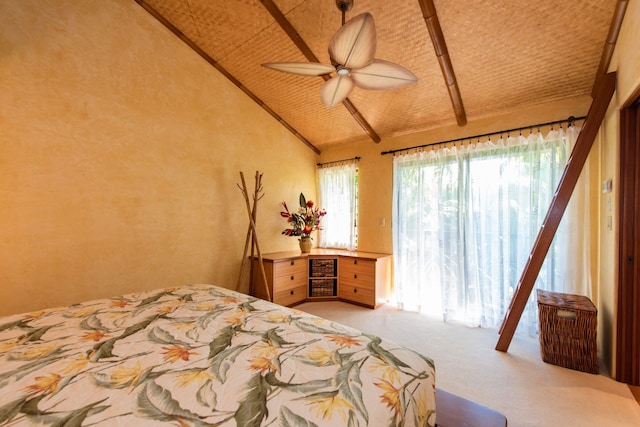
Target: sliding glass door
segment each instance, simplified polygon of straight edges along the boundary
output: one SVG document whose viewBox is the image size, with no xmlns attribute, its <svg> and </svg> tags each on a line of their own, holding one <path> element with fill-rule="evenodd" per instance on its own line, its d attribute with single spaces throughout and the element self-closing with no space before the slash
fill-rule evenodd
<svg viewBox="0 0 640 427">
<path fill-rule="evenodd" d="M 396 302 L 403 308 L 442 315 L 444 320 L 458 319 L 469 325 L 495 328 L 499 327 L 558 184 L 579 129 L 572 127 L 566 130 L 555 130 L 544 136 L 538 133 L 465 146 L 456 146 L 402 155 L 394 157 L 393 230 L 394 245 Z M 573 264 L 568 246 L 569 227 L 561 226 L 539 276 L 537 286 L 546 290 L 565 291 L 566 274 Z M 536 308 L 532 298 L 530 310 L 526 311 L 521 324 L 535 330 Z"/>
</svg>

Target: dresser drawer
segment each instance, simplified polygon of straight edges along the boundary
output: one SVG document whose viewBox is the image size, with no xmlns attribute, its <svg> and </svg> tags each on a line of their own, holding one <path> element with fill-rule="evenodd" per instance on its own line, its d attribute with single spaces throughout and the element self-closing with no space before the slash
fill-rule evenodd
<svg viewBox="0 0 640 427">
<path fill-rule="evenodd" d="M 365 288 L 357 286 L 352 285 L 341 281 L 339 288 L 338 296 L 342 299 L 362 305 L 369 307 L 375 307 L 375 292 L 373 287 Z"/>
<path fill-rule="evenodd" d="M 264 260 L 264 269 L 267 281 L 265 285 L 258 262 L 254 262 L 254 284 L 253 295 L 257 297 L 277 302 L 277 295 L 283 296 L 285 292 L 298 287 L 304 287 L 306 291 L 307 273 L 307 266 L 305 260 L 286 258 L 278 261 L 268 260 Z M 290 301 L 291 297 L 286 297 L 286 301 Z M 300 294 L 299 290 L 295 295 Z"/>
<path fill-rule="evenodd" d="M 274 268 L 273 275 L 276 281 L 281 278 L 286 278 L 287 277 L 291 280 L 293 280 L 298 277 L 303 278 L 301 279 L 306 280 L 307 274 L 307 264 L 305 259 L 292 259 L 279 262 L 275 262 L 273 268 Z M 294 279 L 290 279 L 293 277 Z"/>
<path fill-rule="evenodd" d="M 348 273 L 341 273 L 339 279 L 341 284 L 343 283 L 361 287 L 364 287 L 373 289 L 375 286 L 375 274 L 370 274 L 358 272 L 350 272 Z"/>
<path fill-rule="evenodd" d="M 306 276 L 302 274 L 290 274 L 292 275 L 283 276 L 275 278 L 273 285 L 273 290 L 275 294 L 280 291 L 287 290 L 301 286 L 306 286 Z"/>
<path fill-rule="evenodd" d="M 374 308 L 388 302 L 390 294 L 390 276 L 391 256 L 363 257 L 344 256 L 339 259 L 339 297 L 344 300 L 369 307 Z"/>
<path fill-rule="evenodd" d="M 346 257 L 342 257 L 340 260 L 340 264 L 339 273 L 361 273 L 366 274 L 375 275 L 376 267 L 376 260 L 358 258 Z"/>
<path fill-rule="evenodd" d="M 307 297 L 307 287 L 303 280 L 303 285 L 287 289 L 278 289 L 275 293 L 273 302 L 280 305 L 287 306 L 293 305 L 304 301 Z"/>
<path fill-rule="evenodd" d="M 348 284 L 353 286 L 369 288 L 373 289 L 375 287 L 376 275 L 376 261 L 350 258 L 343 258 L 340 263 L 339 274 L 340 283 Z"/>
</svg>

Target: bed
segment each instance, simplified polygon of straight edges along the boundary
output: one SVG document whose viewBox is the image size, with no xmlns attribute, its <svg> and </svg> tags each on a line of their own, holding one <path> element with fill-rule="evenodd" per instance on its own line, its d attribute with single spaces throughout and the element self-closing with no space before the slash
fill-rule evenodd
<svg viewBox="0 0 640 427">
<path fill-rule="evenodd" d="M 0 425 L 145 426 L 169 425 L 180 426 L 360 426 L 372 425 L 435 426 L 435 369 L 431 359 L 387 340 L 308 314 L 223 288 L 209 285 L 194 285 L 138 293 L 24 314 L 0 317 Z"/>
</svg>

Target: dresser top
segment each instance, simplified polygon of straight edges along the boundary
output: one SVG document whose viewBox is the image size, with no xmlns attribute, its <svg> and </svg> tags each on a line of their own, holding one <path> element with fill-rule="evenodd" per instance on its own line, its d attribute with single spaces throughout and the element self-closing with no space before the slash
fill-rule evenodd
<svg viewBox="0 0 640 427">
<path fill-rule="evenodd" d="M 331 256 L 332 257 L 342 256 L 367 259 L 378 259 L 392 256 L 389 254 L 359 251 L 353 251 L 334 249 L 325 249 L 313 248 L 310 253 L 303 253 L 299 250 L 295 251 L 286 251 L 262 254 L 263 260 L 269 260 L 274 261 L 298 258 L 314 258 Z"/>
</svg>

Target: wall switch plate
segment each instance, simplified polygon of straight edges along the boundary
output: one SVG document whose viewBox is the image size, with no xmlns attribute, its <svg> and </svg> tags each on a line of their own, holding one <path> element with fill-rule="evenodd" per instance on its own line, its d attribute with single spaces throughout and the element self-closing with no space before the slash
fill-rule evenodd
<svg viewBox="0 0 640 427">
<path fill-rule="evenodd" d="M 604 193 L 608 193 L 612 191 L 612 180 L 610 179 L 603 181 L 602 186 L 602 192 Z"/>
</svg>

